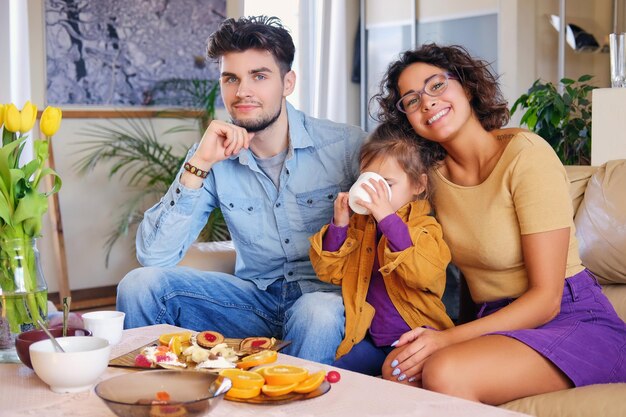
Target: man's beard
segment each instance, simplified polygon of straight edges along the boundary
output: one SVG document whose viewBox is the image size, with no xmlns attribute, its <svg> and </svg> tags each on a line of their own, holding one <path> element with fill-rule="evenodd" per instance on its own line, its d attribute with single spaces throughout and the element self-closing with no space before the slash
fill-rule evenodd
<svg viewBox="0 0 626 417">
<path fill-rule="evenodd" d="M 241 120 L 231 117 L 231 120 L 234 125 L 245 128 L 250 133 L 262 131 L 273 124 L 280 117 L 282 110 L 282 104 L 276 113 L 272 116 L 259 119 L 255 120 Z"/>
</svg>

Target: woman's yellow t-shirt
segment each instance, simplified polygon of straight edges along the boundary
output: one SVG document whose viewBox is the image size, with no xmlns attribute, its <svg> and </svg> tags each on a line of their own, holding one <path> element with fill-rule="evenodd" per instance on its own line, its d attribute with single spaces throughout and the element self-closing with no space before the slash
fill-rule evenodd
<svg viewBox="0 0 626 417">
<path fill-rule="evenodd" d="M 517 298 L 525 292 L 528 286 L 527 276 L 521 248 L 521 235 L 550 231 L 570 227 L 570 240 L 565 279 L 583 270 L 579 255 L 573 220 L 573 210 L 569 190 L 569 182 L 564 168 L 554 151 L 544 139 L 530 132 L 519 132 L 511 139 L 489 177 L 481 184 L 474 186 L 459 186 L 446 179 L 438 170 L 433 177 L 435 187 L 435 204 L 438 218 L 443 228 L 444 238 L 451 250 L 453 263 L 458 266 L 466 278 L 473 301 L 479 303 L 506 298 Z"/>
</svg>

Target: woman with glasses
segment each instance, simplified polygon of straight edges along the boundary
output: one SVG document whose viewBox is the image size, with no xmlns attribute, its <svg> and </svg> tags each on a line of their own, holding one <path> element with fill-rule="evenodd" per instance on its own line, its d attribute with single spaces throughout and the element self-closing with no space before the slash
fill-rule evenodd
<svg viewBox="0 0 626 417">
<path fill-rule="evenodd" d="M 425 156 L 434 162 L 435 207 L 455 264 L 461 269 L 478 312 L 476 320 L 442 331 L 416 327 L 402 336 L 383 366 L 383 377 L 405 383 L 411 379 L 424 388 L 480 402 L 497 405 L 522 397 L 590 384 L 626 381 L 626 327 L 602 292 L 595 278 L 581 263 L 578 253 L 568 181 L 564 168 L 550 145 L 540 137 L 523 129 L 501 128 L 509 121 L 509 113 L 495 76 L 490 72 L 488 63 L 472 58 L 466 50 L 459 46 L 444 47 L 430 44 L 404 54 L 389 66 L 376 99 L 380 106 L 378 119 L 415 131 L 423 142 Z"/>
</svg>

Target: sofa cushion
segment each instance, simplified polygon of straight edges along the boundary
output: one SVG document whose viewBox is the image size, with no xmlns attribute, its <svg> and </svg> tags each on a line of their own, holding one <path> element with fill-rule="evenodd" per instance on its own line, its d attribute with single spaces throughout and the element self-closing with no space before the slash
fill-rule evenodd
<svg viewBox="0 0 626 417">
<path fill-rule="evenodd" d="M 615 160 L 608 162 L 597 169 L 588 182 L 583 199 L 579 206 L 575 217 L 576 233 L 579 242 L 580 256 L 583 264 L 593 272 L 602 284 L 619 283 L 626 284 L 626 160 Z"/>
<path fill-rule="evenodd" d="M 183 259 L 179 262 L 178 266 L 184 266 L 206 271 L 210 271 L 223 272 L 233 274 L 234 270 L 236 256 L 233 241 L 222 241 L 220 242 L 194 242 L 189 248 Z"/>
<path fill-rule="evenodd" d="M 597 169 L 597 167 L 589 166 L 567 165 L 569 166 L 565 166 L 570 185 L 570 196 L 572 200 L 573 212 L 576 213 L 585 193 L 588 181 Z"/>
<path fill-rule="evenodd" d="M 500 407 L 536 416 L 545 417 L 626 417 L 626 384 L 610 384 L 592 385 L 528 397 L 506 403 Z"/>
<path fill-rule="evenodd" d="M 602 288 L 603 293 L 605 294 L 615 309 L 617 313 L 622 320 L 626 321 L 626 285 L 612 284 L 614 285 L 603 285 Z"/>
</svg>

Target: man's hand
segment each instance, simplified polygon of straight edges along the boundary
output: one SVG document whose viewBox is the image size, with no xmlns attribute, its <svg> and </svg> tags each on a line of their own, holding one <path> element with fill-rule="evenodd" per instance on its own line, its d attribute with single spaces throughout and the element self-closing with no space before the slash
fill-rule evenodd
<svg viewBox="0 0 626 417">
<path fill-rule="evenodd" d="M 230 123 L 218 120 L 213 120 L 207 128 L 195 153 L 192 158 L 197 158 L 197 162 L 212 165 L 229 157 L 238 154 L 242 148 L 248 149 L 250 141 L 255 133 L 249 133 L 243 128 Z"/>
<path fill-rule="evenodd" d="M 350 214 L 350 210 L 348 205 L 349 195 L 347 192 L 340 192 L 337 197 L 334 203 L 334 210 L 333 225 L 340 227 L 344 227 L 349 224 Z"/>
<path fill-rule="evenodd" d="M 213 120 L 205 131 L 198 147 L 188 162 L 192 165 L 204 171 L 209 171 L 214 164 L 239 153 L 242 148 L 248 149 L 251 140 L 254 136 L 254 133 L 249 133 L 243 128 L 227 122 L 217 120 Z M 180 182 L 185 186 L 191 188 L 200 188 L 204 180 L 186 171 L 184 171 L 181 177 Z"/>
</svg>

